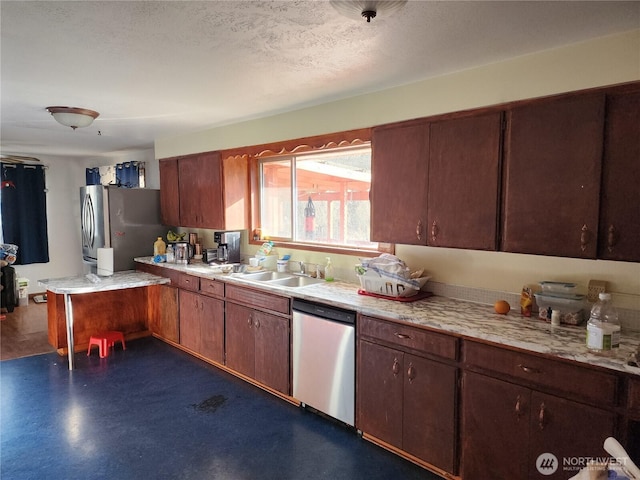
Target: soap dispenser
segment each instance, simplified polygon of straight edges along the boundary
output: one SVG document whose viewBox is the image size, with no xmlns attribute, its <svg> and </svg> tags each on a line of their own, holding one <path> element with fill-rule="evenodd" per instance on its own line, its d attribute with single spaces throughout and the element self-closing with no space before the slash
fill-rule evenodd
<svg viewBox="0 0 640 480">
<path fill-rule="evenodd" d="M 327 257 L 327 263 L 325 267 L 325 281 L 333 281 L 334 279 L 333 270 L 333 266 L 332 266 L 330 257 Z"/>
</svg>

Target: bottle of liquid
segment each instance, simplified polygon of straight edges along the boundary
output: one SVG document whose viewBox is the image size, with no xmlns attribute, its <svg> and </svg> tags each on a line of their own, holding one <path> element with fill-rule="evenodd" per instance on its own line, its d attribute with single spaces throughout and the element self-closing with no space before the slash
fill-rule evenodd
<svg viewBox="0 0 640 480">
<path fill-rule="evenodd" d="M 170 243 L 166 248 L 166 262 L 169 263 L 175 263 L 175 256 L 174 252 L 173 247 Z"/>
<path fill-rule="evenodd" d="M 598 301 L 593 305 L 587 327 L 587 348 L 593 352 L 604 353 L 610 352 L 611 350 L 619 347 L 620 337 L 620 326 L 617 313 L 612 304 L 610 293 L 600 293 Z"/>
<path fill-rule="evenodd" d="M 327 257 L 327 263 L 325 267 L 325 281 L 333 281 L 334 279 L 333 268 L 330 257 Z"/>
<path fill-rule="evenodd" d="M 157 255 L 165 255 L 166 251 L 166 244 L 162 239 L 162 237 L 157 237 L 157 239 L 154 243 L 154 256 Z"/>
</svg>

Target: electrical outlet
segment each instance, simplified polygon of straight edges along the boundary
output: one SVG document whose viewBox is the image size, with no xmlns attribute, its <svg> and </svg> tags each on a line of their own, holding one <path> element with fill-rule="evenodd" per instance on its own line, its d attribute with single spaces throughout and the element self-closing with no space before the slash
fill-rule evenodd
<svg viewBox="0 0 640 480">
<path fill-rule="evenodd" d="M 587 300 L 592 303 L 596 302 L 600 293 L 606 292 L 606 286 L 607 282 L 598 280 L 590 280 L 588 284 Z"/>
</svg>

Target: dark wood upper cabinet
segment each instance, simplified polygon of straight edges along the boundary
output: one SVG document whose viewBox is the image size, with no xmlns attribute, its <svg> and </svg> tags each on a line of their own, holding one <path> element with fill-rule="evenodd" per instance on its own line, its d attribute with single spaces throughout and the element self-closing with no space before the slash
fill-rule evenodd
<svg viewBox="0 0 640 480">
<path fill-rule="evenodd" d="M 223 228 L 223 200 L 222 167 L 221 156 L 219 152 L 209 152 L 201 154 L 180 158 L 178 165 L 179 177 L 180 211 L 181 226 L 207 228 Z"/>
<path fill-rule="evenodd" d="M 160 160 L 161 211 L 164 224 L 186 227 L 221 229 L 244 229 L 248 223 L 249 188 L 248 161 L 247 157 L 236 156 L 223 159 L 220 152 L 207 152 L 187 156 Z"/>
<path fill-rule="evenodd" d="M 502 111 L 453 119 L 431 123 L 430 128 L 430 144 L 428 190 L 428 228 L 427 233 L 428 245 L 433 246 L 487 250 L 495 250 L 497 246 L 498 215 L 500 186 L 500 169 L 502 138 Z"/>
<path fill-rule="evenodd" d="M 598 258 L 610 260 L 640 261 L 640 187 L 637 182 L 640 177 L 640 91 L 607 95 L 605 133 L 605 143 L 602 174 L 602 188 L 600 208 L 600 220 L 598 250 Z"/>
<path fill-rule="evenodd" d="M 159 161 L 160 185 L 160 198 L 161 218 L 163 225 L 176 226 L 180 225 L 179 181 L 178 178 L 178 158 L 164 159 Z"/>
<path fill-rule="evenodd" d="M 512 108 L 507 113 L 507 126 L 505 146 L 504 207 L 502 250 L 509 252 L 584 258 L 596 258 L 599 202 L 603 143 L 605 100 L 604 93 L 587 93 L 536 101 Z"/>
<path fill-rule="evenodd" d="M 372 132 L 372 174 L 370 199 L 371 203 L 371 241 L 421 245 L 427 245 L 427 193 L 429 142 L 429 124 L 425 122 L 407 122 L 374 128 Z"/>
</svg>

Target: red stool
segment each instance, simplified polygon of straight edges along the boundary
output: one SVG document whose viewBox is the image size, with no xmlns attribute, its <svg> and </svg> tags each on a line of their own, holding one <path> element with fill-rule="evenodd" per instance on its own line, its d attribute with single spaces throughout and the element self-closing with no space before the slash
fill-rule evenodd
<svg viewBox="0 0 640 480">
<path fill-rule="evenodd" d="M 110 348 L 114 348 L 115 342 L 119 341 L 122 346 L 122 350 L 126 349 L 124 337 L 123 333 L 118 331 L 107 331 L 96 334 L 90 337 L 87 355 L 88 357 L 90 354 L 92 345 L 95 345 L 99 347 L 99 354 L 100 358 L 108 357 Z"/>
</svg>

